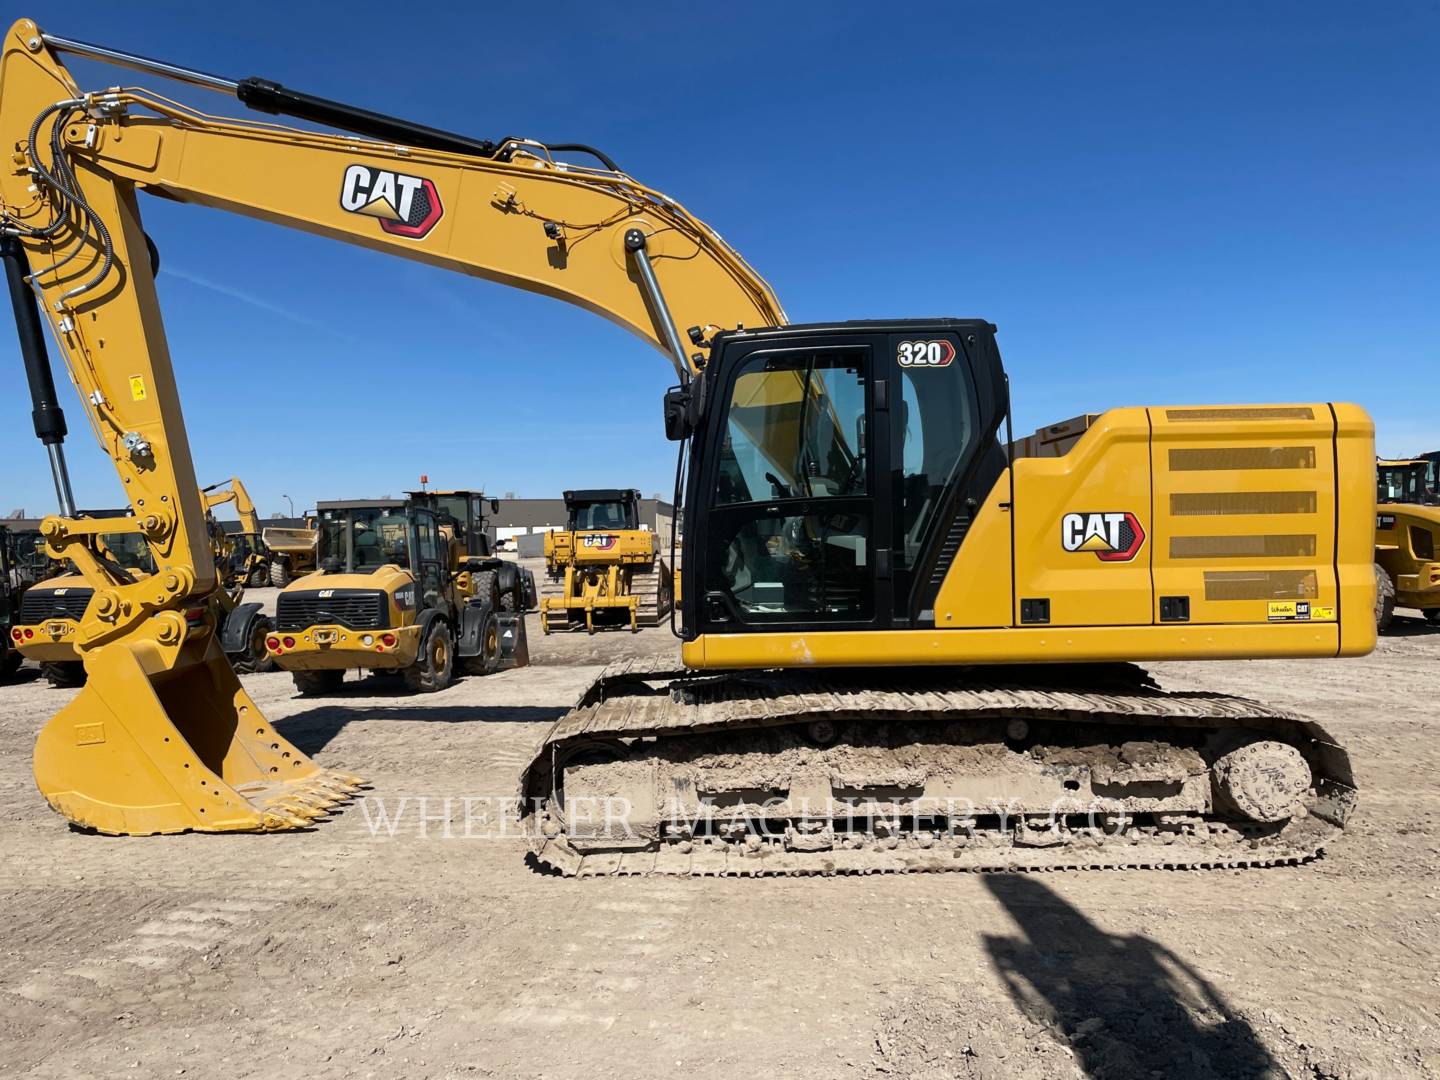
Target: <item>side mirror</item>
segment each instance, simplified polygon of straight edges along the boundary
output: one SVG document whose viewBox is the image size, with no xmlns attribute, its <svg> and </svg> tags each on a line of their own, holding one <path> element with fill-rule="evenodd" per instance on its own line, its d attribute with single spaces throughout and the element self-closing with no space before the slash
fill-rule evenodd
<svg viewBox="0 0 1440 1080">
<path fill-rule="evenodd" d="M 671 441 L 682 441 L 700 429 L 706 410 L 710 380 L 702 373 L 693 379 L 687 385 L 672 387 L 667 390 L 664 401 L 666 437 Z"/>
<path fill-rule="evenodd" d="M 499 509 L 499 500 L 493 497 L 490 501 L 491 513 L 498 513 Z"/>
<path fill-rule="evenodd" d="M 691 394 L 689 388 L 676 386 L 667 389 L 664 398 L 664 421 L 666 438 L 670 441 L 683 441 L 691 435 L 693 430 L 690 415 Z"/>
</svg>

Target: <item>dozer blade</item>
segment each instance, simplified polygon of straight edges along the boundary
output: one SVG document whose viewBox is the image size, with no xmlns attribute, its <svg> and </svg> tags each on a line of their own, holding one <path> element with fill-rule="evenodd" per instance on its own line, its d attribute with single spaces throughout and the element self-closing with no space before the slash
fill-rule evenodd
<svg viewBox="0 0 1440 1080">
<path fill-rule="evenodd" d="M 327 807 L 349 801 L 364 784 L 359 778 L 325 769 L 279 735 L 243 688 L 213 637 L 200 652 L 166 656 L 152 641 L 112 642 L 90 652 L 85 662 L 89 677 L 85 688 L 39 732 L 33 765 L 37 786 L 52 807 L 76 826 L 112 835 L 142 835 L 186 832 L 266 831 L 305 828 Z"/>
</svg>

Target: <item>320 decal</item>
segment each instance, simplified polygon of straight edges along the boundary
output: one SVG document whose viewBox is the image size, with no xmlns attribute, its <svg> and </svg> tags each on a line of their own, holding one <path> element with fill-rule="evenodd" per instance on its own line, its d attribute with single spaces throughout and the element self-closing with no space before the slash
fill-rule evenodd
<svg viewBox="0 0 1440 1080">
<path fill-rule="evenodd" d="M 955 358 L 956 352 L 954 344 L 946 339 L 919 341 L 903 341 L 897 344 L 897 361 L 901 367 L 941 368 L 949 366 Z"/>
<path fill-rule="evenodd" d="M 1127 562 L 1133 560 L 1143 545 L 1146 534 L 1137 517 L 1132 512 L 1072 512 L 1064 515 L 1061 522 L 1061 545 L 1066 552 L 1094 552 L 1102 562 Z"/>
<path fill-rule="evenodd" d="M 382 230 L 389 234 L 418 240 L 427 235 L 444 214 L 443 206 L 436 185 L 429 179 L 353 163 L 344 171 L 340 200 L 343 210 L 376 218 Z"/>
</svg>

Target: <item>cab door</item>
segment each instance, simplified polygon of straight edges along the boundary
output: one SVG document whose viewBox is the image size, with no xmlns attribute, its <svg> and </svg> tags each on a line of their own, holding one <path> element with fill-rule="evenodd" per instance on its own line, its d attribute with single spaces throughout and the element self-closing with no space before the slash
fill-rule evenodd
<svg viewBox="0 0 1440 1080">
<path fill-rule="evenodd" d="M 417 511 L 414 523 L 415 534 L 413 548 L 415 555 L 412 568 L 420 591 L 420 608 L 444 607 L 443 593 L 446 569 L 441 556 L 442 546 L 438 526 L 432 513 Z"/>
<path fill-rule="evenodd" d="M 875 391 L 876 347 L 869 336 L 838 335 L 768 346 L 763 340 L 731 361 L 729 353 L 716 390 L 717 405 L 708 418 L 706 455 L 698 480 L 708 497 L 699 500 L 698 519 L 686 525 L 696 535 L 700 567 L 698 631 L 720 633 L 767 630 L 889 625 L 889 508 L 877 490 L 883 474 L 875 459 L 876 448 L 888 445 L 876 430 Z"/>
</svg>

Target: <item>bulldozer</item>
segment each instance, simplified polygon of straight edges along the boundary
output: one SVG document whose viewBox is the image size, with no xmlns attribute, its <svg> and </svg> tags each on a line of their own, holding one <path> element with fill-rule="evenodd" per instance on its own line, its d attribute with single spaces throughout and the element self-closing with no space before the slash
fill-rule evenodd
<svg viewBox="0 0 1440 1080">
<path fill-rule="evenodd" d="M 1440 450 L 1408 459 L 1377 460 L 1377 505 L 1375 543 L 1375 570 L 1377 581 L 1376 621 L 1379 632 L 1389 629 L 1396 606 L 1419 609 L 1431 624 L 1440 624 L 1440 561 L 1436 554 L 1440 541 Z"/>
<path fill-rule="evenodd" d="M 334 693 L 340 687 L 346 671 L 364 669 L 401 678 L 409 691 L 424 693 L 442 690 L 450 684 L 459 665 L 469 674 L 483 675 L 529 663 L 522 615 L 502 610 L 496 571 L 479 567 L 473 570 L 455 554 L 463 541 L 443 536 L 442 518 L 435 508 L 414 500 L 383 499 L 318 502 L 320 570 L 285 588 L 277 597 L 275 627 L 265 644 L 278 666 L 290 672 L 300 694 Z M 468 585 L 464 591 L 457 584 L 462 572 Z"/>
<path fill-rule="evenodd" d="M 298 829 L 355 794 L 358 778 L 322 767 L 277 733 L 229 670 L 215 637 L 217 582 L 141 214 L 146 196 L 228 212 L 569 301 L 629 330 L 671 362 L 676 380 L 660 401 L 665 436 L 677 444 L 677 508 L 683 515 L 678 661 L 628 662 L 605 671 L 549 729 L 518 781 L 520 820 L 536 864 L 566 875 L 741 875 L 1301 864 L 1338 839 L 1358 795 L 1346 750 L 1318 724 L 1289 710 L 1220 692 L 1165 692 L 1140 662 L 1366 655 L 1374 646 L 1374 426 L 1362 408 L 1343 402 L 1128 405 L 1101 411 L 1072 445 L 1047 457 L 1010 453 L 1012 397 L 995 324 L 975 316 L 791 323 L 769 285 L 714 229 L 591 145 L 450 132 L 252 77 L 234 79 L 55 34 L 21 18 L 0 44 L 0 136 L 16 160 L 0 174 L 0 242 L 40 440 L 47 447 L 61 511 L 42 526 L 96 589 L 77 632 L 91 681 L 36 739 L 35 776 L 42 795 L 69 821 L 108 833 Z M 93 553 L 99 526 L 72 513 L 42 319 L 49 322 L 82 403 L 157 560 L 156 573 L 135 582 L 114 577 Z M 259 123 L 195 110 L 143 85 L 84 91 L 61 60 L 73 54 L 220 95 L 265 117 Z"/>
<path fill-rule="evenodd" d="M 551 530 L 544 535 L 545 576 L 540 603 L 542 632 L 546 633 L 582 626 L 592 634 L 598 625 L 628 625 L 631 630 L 657 625 L 671 611 L 672 593 L 670 573 L 660 554 L 657 534 L 639 527 L 640 492 L 633 489 L 592 489 L 564 491 L 567 520 L 565 531 Z"/>
</svg>

